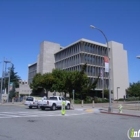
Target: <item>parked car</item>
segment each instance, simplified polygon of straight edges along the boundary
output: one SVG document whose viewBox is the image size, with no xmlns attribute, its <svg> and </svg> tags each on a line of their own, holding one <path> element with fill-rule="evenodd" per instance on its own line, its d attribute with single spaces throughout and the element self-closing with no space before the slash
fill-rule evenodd
<svg viewBox="0 0 140 140">
<path fill-rule="evenodd" d="M 27 96 L 25 103 L 23 103 L 31 109 L 33 107 L 39 108 L 38 107 L 38 100 L 34 97 L 30 97 L 32 96 L 28 97 Z"/>
<path fill-rule="evenodd" d="M 45 108 L 49 108 L 53 110 L 56 110 L 57 108 L 61 108 L 62 104 L 62 100 L 63 102 L 64 100 L 66 109 L 70 109 L 70 101 L 66 100 L 64 97 L 60 96 L 51 96 L 51 98 L 50 96 L 48 100 L 43 100 L 40 105 L 40 108 L 43 110 L 45 110 Z"/>
</svg>

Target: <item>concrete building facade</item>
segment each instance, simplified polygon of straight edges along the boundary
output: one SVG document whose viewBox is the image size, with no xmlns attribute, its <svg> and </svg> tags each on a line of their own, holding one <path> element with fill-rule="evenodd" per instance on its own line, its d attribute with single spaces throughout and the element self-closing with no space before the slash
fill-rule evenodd
<svg viewBox="0 0 140 140">
<path fill-rule="evenodd" d="M 55 64 L 54 53 L 55 53 L 59 51 L 61 47 L 59 44 L 46 41 L 43 41 L 40 45 L 40 54 L 38 55 L 37 66 L 37 73 L 41 73 L 42 74 L 52 72 L 52 68 L 53 69 L 55 68 Z"/>
<path fill-rule="evenodd" d="M 36 64 L 37 70 L 36 72 L 39 73 L 44 74 L 42 73 L 52 72 L 52 69 L 56 68 L 70 71 L 74 71 L 76 70 L 80 71 L 82 66 L 87 62 L 87 66 L 86 73 L 90 79 L 90 80 L 94 81 L 102 71 L 103 75 L 103 79 L 100 78 L 98 82 L 96 90 L 101 91 L 104 89 L 108 89 L 108 81 L 109 81 L 107 72 L 105 72 L 104 56 L 107 56 L 107 45 L 89 40 L 85 39 L 81 39 L 77 41 L 62 49 L 62 48 L 59 44 L 45 41 L 41 43 L 40 48 L 40 54 L 38 55 L 38 59 Z M 114 99 L 121 98 L 125 95 L 125 90 L 129 87 L 128 72 L 127 51 L 123 49 L 123 44 L 112 41 L 109 42 L 110 62 L 111 86 L 111 90 L 113 90 Z M 32 66 L 28 67 L 30 72 L 31 67 Z M 30 73 L 29 72 L 28 78 L 30 77 Z M 29 84 L 31 82 L 31 78 L 30 80 Z"/>
<path fill-rule="evenodd" d="M 31 83 L 33 78 L 37 72 L 37 63 L 33 63 L 33 64 L 28 65 L 28 83 Z"/>
</svg>

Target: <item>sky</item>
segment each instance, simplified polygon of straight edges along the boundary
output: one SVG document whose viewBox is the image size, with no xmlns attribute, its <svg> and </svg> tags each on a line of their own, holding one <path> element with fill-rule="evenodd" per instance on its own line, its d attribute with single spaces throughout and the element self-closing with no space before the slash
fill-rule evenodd
<svg viewBox="0 0 140 140">
<path fill-rule="evenodd" d="M 124 49 L 127 51 L 128 59 L 128 66 L 129 82 L 131 83 L 140 81 L 140 59 L 137 59 L 136 56 L 140 55 L 140 0 L 0 0 L 0 62 L 2 62 L 4 58 L 11 61 L 14 64 L 15 70 L 22 80 L 28 80 L 28 64 L 31 64 L 37 61 L 37 56 L 40 50 L 40 43 L 45 40 L 57 43 L 64 47 L 82 38 L 83 38 L 106 44 L 105 39 L 101 33 L 97 30 L 94 30 L 89 27 L 90 25 L 94 25 L 103 31 L 109 41 L 115 41 L 123 44 Z M 2 63 L 0 63 L 0 76 L 2 72 Z"/>
</svg>

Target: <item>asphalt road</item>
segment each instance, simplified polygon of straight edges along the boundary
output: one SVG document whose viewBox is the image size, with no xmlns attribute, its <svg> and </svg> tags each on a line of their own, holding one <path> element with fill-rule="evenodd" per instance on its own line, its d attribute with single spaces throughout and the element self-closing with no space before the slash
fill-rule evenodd
<svg viewBox="0 0 140 140">
<path fill-rule="evenodd" d="M 128 139 L 127 134 L 128 129 L 133 127 L 136 131 L 140 129 L 140 122 L 139 118 L 135 117 L 124 116 L 105 114 L 98 113 L 97 111 L 88 109 L 89 110 L 78 110 L 80 109 L 75 110 L 71 110 L 67 111 L 65 116 L 62 116 L 60 110 L 56 111 L 43 111 L 36 109 L 28 109 L 27 107 L 21 106 L 16 106 L 0 105 L 0 140 L 126 140 Z M 135 140 L 140 139 L 140 138 L 131 138 Z"/>
</svg>

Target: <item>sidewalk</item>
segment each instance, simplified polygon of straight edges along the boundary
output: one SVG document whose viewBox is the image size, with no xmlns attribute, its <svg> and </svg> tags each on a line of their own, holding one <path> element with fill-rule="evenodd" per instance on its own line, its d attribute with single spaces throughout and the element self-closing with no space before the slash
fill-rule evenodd
<svg viewBox="0 0 140 140">
<path fill-rule="evenodd" d="M 109 114 L 120 115 L 127 116 L 140 117 L 140 109 L 139 111 L 137 110 L 138 111 L 134 110 L 128 110 L 122 109 L 122 114 L 121 112 L 120 114 L 118 109 L 114 109 L 114 107 L 112 112 L 108 112 L 108 108 L 103 108 L 101 109 L 100 110 L 101 113 Z"/>
<path fill-rule="evenodd" d="M 140 104 L 139 103 L 136 107 L 136 104 L 130 105 L 127 104 L 123 102 L 120 102 L 118 103 L 115 102 L 111 104 L 111 105 L 113 109 L 113 110 L 112 112 L 108 112 L 109 103 L 97 103 L 93 105 L 94 104 L 84 104 L 82 108 L 82 105 L 78 104 L 76 104 L 74 105 L 74 109 L 89 109 L 98 110 L 101 112 L 99 113 L 111 114 L 118 115 L 131 116 L 136 117 L 140 117 L 140 107 L 139 109 Z M 122 113 L 119 113 L 119 111 L 118 106 L 121 104 L 123 106 L 122 111 Z"/>
<path fill-rule="evenodd" d="M 10 102 L 6 102 L 4 103 L 0 103 L 0 105 L 24 105 L 24 103 L 22 102 L 13 102 L 15 103 Z"/>
</svg>

